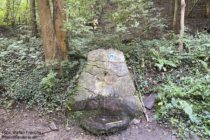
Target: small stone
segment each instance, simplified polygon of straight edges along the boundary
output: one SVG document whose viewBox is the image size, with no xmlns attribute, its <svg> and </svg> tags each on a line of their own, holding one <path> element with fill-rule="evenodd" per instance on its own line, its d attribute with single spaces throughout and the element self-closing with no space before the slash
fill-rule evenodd
<svg viewBox="0 0 210 140">
<path fill-rule="evenodd" d="M 195 133 L 191 133 L 190 135 L 190 139 L 193 140 L 201 140 Z"/>
<path fill-rule="evenodd" d="M 49 124 L 49 128 L 53 131 L 58 131 L 59 129 L 54 122 L 52 122 Z"/>
<path fill-rule="evenodd" d="M 70 127 L 66 127 L 67 132 L 68 131 L 72 129 Z"/>
<path fill-rule="evenodd" d="M 6 114 L 6 111 L 4 109 L 0 109 L 0 115 Z"/>
<path fill-rule="evenodd" d="M 134 118 L 136 119 L 134 119 L 129 123 L 132 125 L 136 125 L 140 123 L 141 121 L 141 120 Z"/>
<path fill-rule="evenodd" d="M 146 108 L 150 110 L 154 107 L 156 96 L 155 94 L 150 94 L 150 95 L 144 98 L 143 102 Z"/>
<path fill-rule="evenodd" d="M 28 114 L 27 114 L 22 115 L 26 118 L 27 116 L 28 118 Z"/>
</svg>

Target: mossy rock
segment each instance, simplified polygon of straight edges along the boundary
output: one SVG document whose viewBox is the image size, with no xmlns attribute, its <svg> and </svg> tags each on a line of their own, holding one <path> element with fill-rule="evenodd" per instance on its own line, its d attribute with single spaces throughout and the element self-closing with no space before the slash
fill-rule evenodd
<svg viewBox="0 0 210 140">
<path fill-rule="evenodd" d="M 81 127 L 88 131 L 89 132 L 95 135 L 102 135 L 106 134 L 107 135 L 115 133 L 119 131 L 125 130 L 129 125 L 130 121 L 130 118 L 127 116 L 122 116 L 124 115 L 118 116 L 107 116 L 102 113 L 95 116 L 93 115 L 89 116 L 85 116 L 87 117 L 81 119 L 80 122 Z"/>
</svg>

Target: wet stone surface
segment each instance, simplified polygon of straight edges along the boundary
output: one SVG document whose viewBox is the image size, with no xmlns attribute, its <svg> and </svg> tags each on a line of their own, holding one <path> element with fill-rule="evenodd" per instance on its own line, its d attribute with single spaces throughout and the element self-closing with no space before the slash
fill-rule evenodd
<svg viewBox="0 0 210 140">
<path fill-rule="evenodd" d="M 100 49 L 89 52 L 88 59 L 87 63 L 83 71 L 80 76 L 78 83 L 77 91 L 74 96 L 74 100 L 72 103 L 71 107 L 73 111 L 81 111 L 96 110 L 103 115 L 95 116 L 94 114 L 88 118 L 81 118 L 85 120 L 80 122 L 85 122 L 83 126 L 91 132 L 94 128 L 94 132 L 98 132 L 100 134 L 103 132 L 109 132 L 114 129 L 114 131 L 120 130 L 123 128 L 127 128 L 130 120 L 137 116 L 142 115 L 142 108 L 139 99 L 135 94 L 136 90 L 135 89 L 134 84 L 127 67 L 123 53 L 119 51 L 112 49 L 105 50 Z M 91 123 L 94 118 L 99 118 L 94 120 L 99 120 L 100 116 L 107 116 L 115 118 L 117 117 L 118 119 L 114 121 L 111 119 L 109 119 L 104 122 L 96 121 L 95 123 L 99 124 L 95 126 Z M 101 126 L 106 126 L 106 124 L 115 124 L 102 130 Z M 120 122 L 126 122 L 123 126 Z"/>
<path fill-rule="evenodd" d="M 87 119 L 82 119 L 81 123 L 80 123 L 83 128 L 87 130 L 93 134 L 98 135 L 109 134 L 107 135 L 112 134 L 121 130 L 122 130 L 126 129 L 129 125 L 130 121 L 130 118 L 126 116 L 109 116 L 99 115 L 94 117 L 92 116 L 85 118 Z"/>
</svg>

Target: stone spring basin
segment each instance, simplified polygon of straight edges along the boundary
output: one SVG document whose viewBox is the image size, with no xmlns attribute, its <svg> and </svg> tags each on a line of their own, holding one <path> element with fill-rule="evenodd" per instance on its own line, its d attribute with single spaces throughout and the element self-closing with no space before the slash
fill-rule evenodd
<svg viewBox="0 0 210 140">
<path fill-rule="evenodd" d="M 103 49 L 100 49 L 89 52 L 88 57 L 87 63 L 82 72 L 79 78 L 78 83 L 77 89 L 70 106 L 73 111 L 82 111 L 84 115 L 80 118 L 80 122 L 81 126 L 90 132 L 98 135 L 102 134 L 113 133 L 125 129 L 129 126 L 130 121 L 135 117 L 139 116 L 143 114 L 142 107 L 140 103 L 139 99 L 135 94 L 136 90 L 134 84 L 127 67 L 123 53 L 119 51 L 112 49 L 105 50 Z"/>
<path fill-rule="evenodd" d="M 119 131 L 126 129 L 129 125 L 130 121 L 130 118 L 127 116 L 107 116 L 103 114 L 100 114 L 96 116 L 89 116 L 86 118 L 81 120 L 80 123 L 83 129 L 87 130 L 93 134 L 98 135 L 108 134 L 112 134 Z"/>
</svg>

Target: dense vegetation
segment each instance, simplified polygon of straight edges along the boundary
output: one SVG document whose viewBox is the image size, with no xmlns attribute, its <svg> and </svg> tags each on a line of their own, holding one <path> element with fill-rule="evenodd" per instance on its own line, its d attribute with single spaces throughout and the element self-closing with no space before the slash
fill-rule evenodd
<svg viewBox="0 0 210 140">
<path fill-rule="evenodd" d="M 210 53 L 210 35 L 205 32 L 200 32 L 193 35 L 186 33 L 183 40 L 184 44 L 184 50 L 178 52 L 177 45 L 179 42 L 179 36 L 175 34 L 165 30 L 166 22 L 160 15 L 159 9 L 155 8 L 153 3 L 143 0 L 104 0 L 100 1 L 96 0 L 89 1 L 85 0 L 66 0 L 66 11 L 67 19 L 65 23 L 69 38 L 68 37 L 69 46 L 68 59 L 52 65 L 46 65 L 40 37 L 31 37 L 31 33 L 29 30 L 30 9 L 26 0 L 15 1 L 13 9 L 9 9 L 10 13 L 5 20 L 5 16 L 8 11 L 6 0 L 0 0 L 2 4 L 0 8 L 0 25 L 4 26 L 2 34 L 0 37 L 0 105 L 9 108 L 21 103 L 25 104 L 29 107 L 33 107 L 42 112 L 48 113 L 59 111 L 64 111 L 68 109 L 68 103 L 71 102 L 71 96 L 74 92 L 78 77 L 86 60 L 87 53 L 91 50 L 99 48 L 114 48 L 123 51 L 126 57 L 129 67 L 134 67 L 137 71 L 137 77 L 140 90 L 143 94 L 158 93 L 158 97 L 156 105 L 156 118 L 164 123 L 169 123 L 177 132 L 177 136 L 184 139 L 189 137 L 190 134 L 194 133 L 205 139 L 210 138 L 210 71 L 209 67 Z M 88 21 L 92 23 L 92 26 L 87 26 Z M 13 27 L 8 26 L 13 25 Z"/>
</svg>

